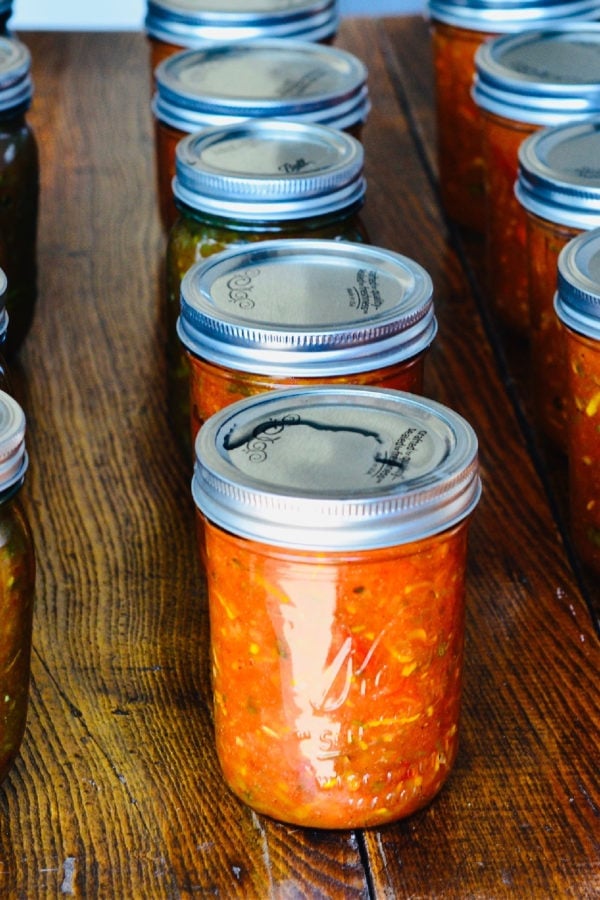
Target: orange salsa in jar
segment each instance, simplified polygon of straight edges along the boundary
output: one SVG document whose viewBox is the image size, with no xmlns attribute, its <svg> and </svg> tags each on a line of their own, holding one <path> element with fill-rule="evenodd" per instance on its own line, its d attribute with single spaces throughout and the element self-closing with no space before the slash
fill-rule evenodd
<svg viewBox="0 0 600 900">
<path fill-rule="evenodd" d="M 145 26 L 150 48 L 151 71 L 164 59 L 183 49 L 201 49 L 216 43 L 230 43 L 265 38 L 280 38 L 329 43 L 335 36 L 339 23 L 338 0 L 148 0 L 145 21 Z"/>
<path fill-rule="evenodd" d="M 480 495 L 476 437 L 468 424 L 451 410 L 411 394 L 360 387 L 319 387 L 275 391 L 239 402 L 210 418 L 198 436 L 193 493 L 201 521 L 209 600 L 216 748 L 225 779 L 232 791 L 252 809 L 288 823 L 318 828 L 349 828 L 381 825 L 405 817 L 430 802 L 446 782 L 457 754 L 463 659 L 465 579 L 468 521 Z"/>
<path fill-rule="evenodd" d="M 338 383 L 368 384 L 421 392 L 425 355 L 438 329 L 433 307 L 431 278 L 415 261 L 381 248 L 333 241 L 300 239 L 263 242 L 248 247 L 234 248 L 191 268 L 183 279 L 178 331 L 190 365 L 190 422 L 192 443 L 207 417 L 238 399 L 293 384 Z"/>
<path fill-rule="evenodd" d="M 0 782 L 5 778 L 20 749 L 25 729 L 29 694 L 35 573 L 35 561 L 32 535 L 27 518 L 18 496 L 25 477 L 28 461 L 24 443 L 25 417 L 20 405 L 5 392 L 0 391 L 0 454 L 2 461 L 0 468 L 0 622 L 0 700 L 2 707 L 0 718 Z"/>
<path fill-rule="evenodd" d="M 206 49 L 182 51 L 164 60 L 155 70 L 156 89 L 153 100 L 156 165 L 160 212 L 164 227 L 168 230 L 177 217 L 171 186 L 176 169 L 175 158 L 177 143 L 187 135 L 208 127 L 240 123 L 249 119 L 265 118 L 327 125 L 350 133 L 358 139 L 370 108 L 366 67 L 357 57 L 343 50 L 310 42 L 281 39 L 257 40 L 235 44 L 218 44 Z"/>
<path fill-rule="evenodd" d="M 569 242 L 559 255 L 559 278 L 554 307 L 565 331 L 568 381 L 568 407 L 567 434 L 571 530 L 576 548 L 583 562 L 595 572 L 600 574 L 600 228 L 579 235 Z"/>
<path fill-rule="evenodd" d="M 523 140 L 541 127 L 575 122 L 600 112 L 600 26 L 596 23 L 581 23 L 494 38 L 479 48 L 475 56 L 476 73 L 473 96 L 481 111 L 486 202 L 486 222 L 485 231 L 488 286 L 492 305 L 501 321 L 518 334 L 529 337 L 529 296 L 526 233 L 526 214 L 515 195 L 515 184 L 518 174 L 518 149 Z"/>
<path fill-rule="evenodd" d="M 488 39 L 504 34 L 519 32 L 527 28 L 546 26 L 559 19 L 586 18 L 599 12 L 596 0 L 576 0 L 572 2 L 557 0 L 541 3 L 537 0 L 515 3 L 509 0 L 431 0 L 428 5 L 430 17 L 434 63 L 439 182 L 443 205 L 451 218 L 462 225 L 480 232 L 485 230 L 484 195 L 481 120 L 479 110 L 471 95 L 475 66 L 474 58 L 478 47 Z"/>
<path fill-rule="evenodd" d="M 524 141 L 519 150 L 519 173 L 516 189 L 517 199 L 526 212 L 530 324 L 531 379 L 535 414 L 539 427 L 558 449 L 566 451 L 567 387 L 567 370 L 564 332 L 554 311 L 554 296 L 556 291 L 558 256 L 563 247 L 580 233 L 600 226 L 600 126 L 596 118 L 585 122 L 542 129 Z"/>
</svg>

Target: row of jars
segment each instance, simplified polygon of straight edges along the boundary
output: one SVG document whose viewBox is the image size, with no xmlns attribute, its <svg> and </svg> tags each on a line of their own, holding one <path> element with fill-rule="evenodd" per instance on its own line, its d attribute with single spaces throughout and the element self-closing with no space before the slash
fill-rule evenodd
<svg viewBox="0 0 600 900">
<path fill-rule="evenodd" d="M 3 356 L 9 358 L 18 350 L 31 324 L 36 296 L 36 244 L 39 173 L 36 140 L 25 118 L 32 96 L 29 50 L 7 34 L 7 27 L 12 11 L 12 2 L 0 0 L 0 622 L 0 782 L 4 779 L 19 751 L 25 730 L 29 691 L 35 576 L 35 555 L 32 533 L 19 495 L 29 465 L 25 443 L 25 413 L 13 396 L 8 367 Z"/>
<path fill-rule="evenodd" d="M 370 109 L 366 67 L 356 57 L 332 46 L 335 31 L 330 27 L 315 41 L 267 38 L 264 31 L 227 44 L 207 41 L 200 25 L 225 14 L 209 3 L 149 2 L 147 25 L 155 67 L 153 97 L 160 217 L 167 234 L 166 273 L 169 394 L 177 432 L 196 462 L 191 489 L 197 509 L 199 544 L 208 584 L 216 746 L 227 784 L 244 802 L 261 812 L 300 825 L 349 828 L 395 820 L 428 803 L 446 781 L 457 752 L 462 660 L 467 527 L 481 492 L 474 430 L 461 416 L 422 395 L 425 357 L 437 331 L 431 277 L 414 259 L 371 244 L 360 217 L 366 189 L 361 131 Z M 331 22 L 332 2 L 274 3 L 268 13 L 280 8 L 285 19 L 308 5 Z"/>
<path fill-rule="evenodd" d="M 440 185 L 442 199 L 449 216 L 461 225 L 484 234 L 488 293 L 496 315 L 514 337 L 526 339 L 535 416 L 541 431 L 563 452 L 572 441 L 569 432 L 579 420 L 569 381 L 565 330 L 554 309 L 559 253 L 575 236 L 600 226 L 600 23 L 600 4 L 593 2 L 508 3 L 501 0 L 472 3 L 430 1 L 430 10 L 434 52 Z M 570 465 L 571 526 L 580 555 L 598 571 L 599 565 L 597 503 L 573 504 L 573 497 L 593 497 L 599 483 L 600 441 L 586 447 L 587 466 Z M 582 540 L 581 521 L 588 521 L 588 539 Z M 600 314 L 597 304 L 585 307 L 588 315 Z M 573 478 L 585 480 L 581 487 L 573 486 Z"/>
</svg>

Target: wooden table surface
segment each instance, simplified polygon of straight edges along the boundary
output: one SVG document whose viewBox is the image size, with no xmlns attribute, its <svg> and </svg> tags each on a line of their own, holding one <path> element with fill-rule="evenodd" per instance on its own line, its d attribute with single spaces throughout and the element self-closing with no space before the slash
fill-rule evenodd
<svg viewBox="0 0 600 900">
<path fill-rule="evenodd" d="M 41 296 L 34 326 L 13 369 L 17 395 L 27 410 L 31 464 L 24 495 L 37 542 L 38 574 L 30 712 L 21 755 L 0 791 L 0 893 L 1 897 L 178 898 L 192 895 L 255 898 L 588 898 L 600 894 L 599 585 L 580 571 L 565 537 L 564 472 L 547 458 L 531 427 L 522 353 L 494 326 L 478 271 L 478 256 L 443 218 L 436 192 L 431 60 L 427 25 L 420 17 L 344 22 L 336 43 L 367 61 L 373 109 L 364 133 L 368 186 L 364 217 L 374 243 L 416 258 L 432 274 L 440 331 L 428 360 L 427 393 L 462 413 L 479 432 L 484 493 L 471 529 L 462 743 L 454 773 L 433 805 L 407 820 L 377 830 L 326 832 L 289 827 L 255 815 L 229 794 L 221 779 L 213 745 L 207 665 L 207 607 L 196 555 L 188 467 L 169 430 L 166 404 L 160 280 L 164 243 L 157 216 L 147 45 L 143 34 L 21 33 L 33 53 L 36 94 L 30 118 L 40 142 L 43 174 L 39 251 Z"/>
</svg>

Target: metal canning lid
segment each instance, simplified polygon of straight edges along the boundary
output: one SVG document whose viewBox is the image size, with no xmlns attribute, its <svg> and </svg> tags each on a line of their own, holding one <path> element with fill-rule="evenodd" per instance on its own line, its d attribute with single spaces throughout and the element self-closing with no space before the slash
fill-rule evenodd
<svg viewBox="0 0 600 900">
<path fill-rule="evenodd" d="M 474 100 L 482 109 L 513 120 L 538 125 L 557 125 L 600 112 L 600 22 L 577 22 L 546 30 L 527 30 L 518 34 L 493 38 L 479 46 L 475 55 L 476 72 L 473 89 Z"/>
<path fill-rule="evenodd" d="M 551 127 L 536 132 L 523 141 L 518 151 L 519 171 L 515 190 L 518 200 L 524 208 L 549 221 L 585 230 L 600 226 L 600 117 L 573 124 Z"/>
<path fill-rule="evenodd" d="M 359 204 L 363 199 L 366 185 L 363 173 L 364 152 L 361 143 L 346 133 L 329 127 L 271 120 L 251 120 L 240 124 L 205 130 L 182 139 L 176 147 L 176 175 L 172 186 L 176 198 L 192 208 L 223 217 L 246 221 L 278 221 L 324 215 Z"/>
<path fill-rule="evenodd" d="M 145 22 L 146 31 L 150 37 L 185 48 L 204 48 L 216 42 L 228 42 L 261 38 L 279 38 L 315 41 L 324 40 L 336 33 L 339 23 L 338 0 L 148 0 Z"/>
<path fill-rule="evenodd" d="M 332 387 L 320 386 L 272 391 L 239 401 L 210 417 L 200 430 L 195 444 L 196 462 L 191 488 L 195 503 L 204 516 L 222 528 L 246 538 L 280 546 L 319 550 L 366 550 L 409 543 L 443 531 L 471 514 L 481 493 L 475 432 L 461 416 L 436 402 L 399 391 L 347 386 Z"/>
<path fill-rule="evenodd" d="M 431 18 L 452 25 L 472 30 L 499 34 L 520 31 L 525 28 L 565 19 L 595 17 L 599 14 L 598 0 L 546 0 L 546 2 L 529 2 L 521 0 L 456 0 L 456 2 L 444 2 L 444 0 L 430 0 L 428 5 Z"/>
<path fill-rule="evenodd" d="M 558 258 L 558 288 L 555 298 L 555 311 L 563 323 L 572 329 L 588 337 L 600 340 L 600 227 L 581 234 L 571 240 L 561 251 Z"/>
<path fill-rule="evenodd" d="M 176 328 L 183 347 L 200 358 L 228 368 L 270 376 L 330 377 L 374 370 L 412 358 L 431 344 L 436 332 L 430 276 L 417 262 L 385 249 L 347 242 L 302 239 L 266 241 L 231 249 L 192 266 L 181 281 L 181 311 Z"/>
<path fill-rule="evenodd" d="M 280 39 L 214 45 L 206 50 L 184 50 L 162 61 L 155 70 L 156 90 L 152 105 L 157 120 L 189 134 L 205 127 L 236 123 L 251 118 L 275 118 L 324 124 L 343 129 L 365 121 L 369 108 L 366 67 L 356 56 L 339 49 L 314 43 Z"/>
<path fill-rule="evenodd" d="M 28 464 L 28 459 L 25 446 L 25 415 L 17 401 L 4 391 L 0 391 L 0 492 L 4 492 L 22 481 Z"/>
<path fill-rule="evenodd" d="M 8 111 L 30 103 L 33 91 L 33 87 L 30 73 L 31 59 L 28 48 L 22 43 L 14 38 L 0 37 L 0 112 Z"/>
</svg>

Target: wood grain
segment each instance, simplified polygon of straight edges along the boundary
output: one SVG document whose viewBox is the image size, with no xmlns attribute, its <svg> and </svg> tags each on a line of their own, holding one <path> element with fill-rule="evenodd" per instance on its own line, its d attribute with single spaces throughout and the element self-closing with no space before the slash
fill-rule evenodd
<svg viewBox="0 0 600 900">
<path fill-rule="evenodd" d="M 400 824 L 366 832 L 321 832 L 288 827 L 253 814 L 229 794 L 222 781 L 213 747 L 207 660 L 208 626 L 204 586 L 197 562 L 188 466 L 168 428 L 161 307 L 163 238 L 157 219 L 146 41 L 141 34 L 23 34 L 33 53 L 36 94 L 31 117 L 40 145 L 43 170 L 40 239 L 40 300 L 33 329 L 14 368 L 17 392 L 27 411 L 31 468 L 24 495 L 36 538 L 39 574 L 29 723 L 21 755 L 0 791 L 0 894 L 11 898 L 47 896 L 178 898 L 195 894 L 246 898 L 593 897 L 599 890 L 598 691 L 599 646 L 589 606 L 566 549 L 518 392 L 504 363 L 502 337 L 481 313 L 481 287 L 460 238 L 442 216 L 435 188 L 435 146 L 428 34 L 422 19 L 345 20 L 337 42 L 367 61 L 373 109 L 364 133 L 369 188 L 364 214 L 373 242 L 416 258 L 432 274 L 440 331 L 428 360 L 427 393 L 460 411 L 478 431 L 485 491 L 472 525 L 462 743 L 458 763 L 446 788 L 429 808 Z"/>
</svg>

